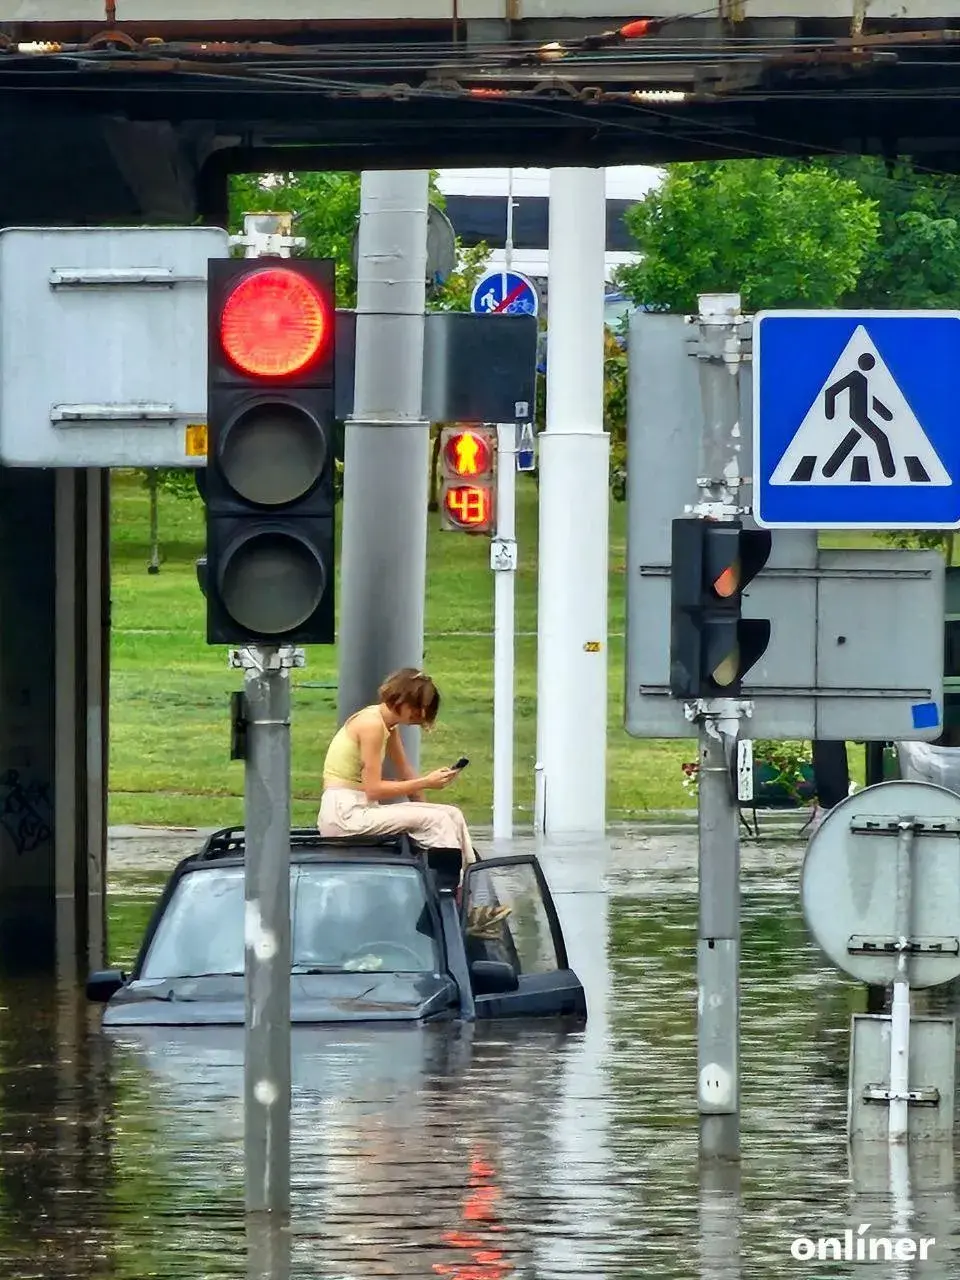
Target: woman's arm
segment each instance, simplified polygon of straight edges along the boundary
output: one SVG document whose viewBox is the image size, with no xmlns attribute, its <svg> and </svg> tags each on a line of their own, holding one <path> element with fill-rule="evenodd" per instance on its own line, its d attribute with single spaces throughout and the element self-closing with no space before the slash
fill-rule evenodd
<svg viewBox="0 0 960 1280">
<path fill-rule="evenodd" d="M 408 781 L 416 781 L 417 777 L 406 754 L 401 736 L 395 728 L 388 736 L 387 753 L 394 765 L 400 779 Z M 423 792 L 419 790 L 409 793 L 411 800 L 423 802 L 424 798 Z"/>
<path fill-rule="evenodd" d="M 427 775 L 394 781 L 383 779 L 381 764 L 382 730 L 377 724 L 357 725 L 362 767 L 363 788 L 368 800 L 372 802 L 406 796 L 428 789 L 441 788 L 454 778 L 455 770 L 437 770 Z"/>
</svg>

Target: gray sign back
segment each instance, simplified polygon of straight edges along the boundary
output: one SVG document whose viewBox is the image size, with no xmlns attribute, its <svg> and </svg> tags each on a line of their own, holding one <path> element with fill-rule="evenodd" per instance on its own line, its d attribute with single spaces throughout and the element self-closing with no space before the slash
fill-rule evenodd
<svg viewBox="0 0 960 1280">
<path fill-rule="evenodd" d="M 769 648 L 745 679 L 742 697 L 754 700 L 753 716 L 744 726 L 744 736 L 777 740 L 933 740 L 943 732 L 944 562 L 938 551 L 820 549 L 816 530 L 775 530 L 769 564 L 745 591 L 744 615 L 772 620 Z M 678 315 L 633 314 L 629 331 L 627 606 L 625 728 L 640 739 L 694 737 L 698 730 L 669 692 L 671 520 L 686 515 L 699 498 L 697 483 L 703 414 L 696 352 L 697 330 Z M 739 376 L 743 460 L 752 459 L 752 383 L 750 360 L 744 360 Z M 743 505 L 752 506 L 752 484 L 742 487 Z M 757 527 L 747 514 L 744 526 Z"/>
</svg>

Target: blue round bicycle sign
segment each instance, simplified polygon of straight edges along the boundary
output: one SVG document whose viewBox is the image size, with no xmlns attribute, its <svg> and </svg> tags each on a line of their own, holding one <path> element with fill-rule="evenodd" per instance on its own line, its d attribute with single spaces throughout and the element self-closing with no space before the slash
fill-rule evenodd
<svg viewBox="0 0 960 1280">
<path fill-rule="evenodd" d="M 528 314 L 536 316 L 540 307 L 536 287 L 527 277 L 515 271 L 499 270 L 488 272 L 476 285 L 471 298 L 471 312 L 478 314 Z"/>
</svg>

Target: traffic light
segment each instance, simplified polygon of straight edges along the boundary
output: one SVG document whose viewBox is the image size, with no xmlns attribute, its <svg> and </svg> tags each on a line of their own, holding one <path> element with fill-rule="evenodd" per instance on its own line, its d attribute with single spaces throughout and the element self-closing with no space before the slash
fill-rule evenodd
<svg viewBox="0 0 960 1280">
<path fill-rule="evenodd" d="M 740 521 L 716 521 L 694 518 L 675 519 L 672 524 L 670 688 L 673 696 L 681 698 L 712 698 L 739 695 L 744 675 L 759 660 L 770 642 L 771 621 L 741 617 L 742 591 L 764 567 L 771 552 L 772 536 L 768 530 L 744 530 Z"/>
<path fill-rule="evenodd" d="M 442 529 L 479 534 L 492 534 L 495 524 L 496 432 L 486 428 L 455 426 L 442 429 L 440 445 L 441 477 L 440 510 Z"/>
<path fill-rule="evenodd" d="M 334 644 L 334 454 L 335 265 L 331 259 L 210 259 L 208 274 L 208 347 L 207 464 L 204 487 L 207 535 L 206 562 L 200 581 L 207 599 L 207 643 Z"/>
</svg>

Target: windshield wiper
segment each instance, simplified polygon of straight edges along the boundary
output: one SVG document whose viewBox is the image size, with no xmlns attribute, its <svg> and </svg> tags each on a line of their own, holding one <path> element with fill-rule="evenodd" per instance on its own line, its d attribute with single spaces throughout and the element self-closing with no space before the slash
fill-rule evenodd
<svg viewBox="0 0 960 1280">
<path fill-rule="evenodd" d="M 344 971 L 341 965 L 329 964 L 331 965 L 293 965 L 291 971 L 294 976 L 312 975 L 317 975 L 333 973 L 342 973 Z"/>
</svg>

